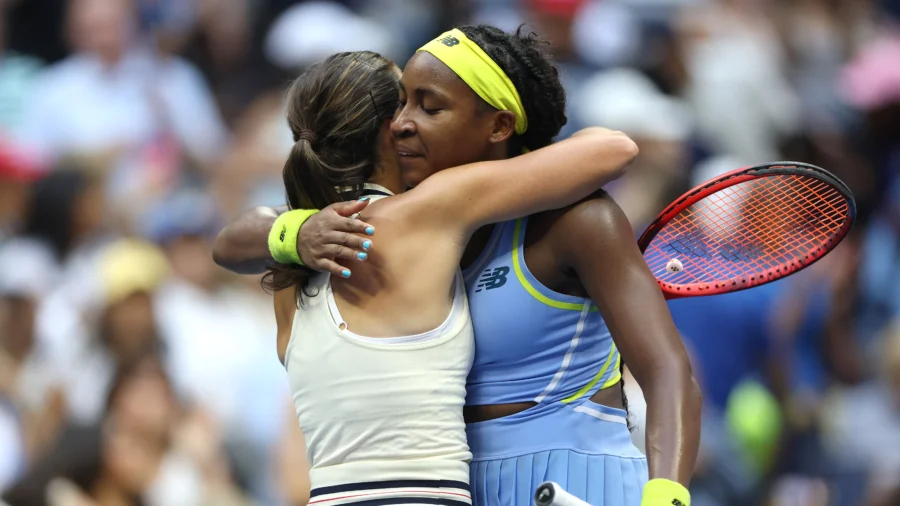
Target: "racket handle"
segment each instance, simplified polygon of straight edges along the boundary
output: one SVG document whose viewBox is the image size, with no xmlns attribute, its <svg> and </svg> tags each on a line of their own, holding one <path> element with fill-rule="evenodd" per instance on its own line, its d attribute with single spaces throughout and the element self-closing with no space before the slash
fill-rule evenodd
<svg viewBox="0 0 900 506">
<path fill-rule="evenodd" d="M 534 502 L 535 506 L 590 506 L 589 504 L 564 490 L 560 485 L 554 482 L 543 482 L 536 490 L 534 498 Z"/>
</svg>

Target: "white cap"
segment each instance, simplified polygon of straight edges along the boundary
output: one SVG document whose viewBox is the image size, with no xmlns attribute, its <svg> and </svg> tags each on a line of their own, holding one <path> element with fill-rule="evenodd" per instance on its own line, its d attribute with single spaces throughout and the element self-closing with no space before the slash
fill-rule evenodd
<svg viewBox="0 0 900 506">
<path fill-rule="evenodd" d="M 576 113 L 583 124 L 599 126 L 621 131 L 629 135 L 646 138 L 675 141 L 682 141 L 688 138 L 693 128 L 693 119 L 689 108 L 683 101 L 662 94 L 650 80 L 638 71 L 625 68 L 621 68 L 599 72 L 587 80 L 581 90 Z"/>
<path fill-rule="evenodd" d="M 332 2 L 322 1 L 310 1 L 290 7 L 275 20 L 265 40 L 265 54 L 270 61 L 281 68 L 289 69 L 303 67 L 323 60 L 334 53 L 349 51 L 369 50 L 385 55 L 393 54 L 396 50 L 396 42 L 389 32 L 376 23 L 358 15 L 346 7 Z"/>
<path fill-rule="evenodd" d="M 17 238 L 6 241 L 0 247 L 0 296 L 8 296 L 12 295 L 27 297 L 37 300 L 48 294 L 58 278 L 58 263 L 49 249 L 39 242 L 31 240 Z"/>
</svg>

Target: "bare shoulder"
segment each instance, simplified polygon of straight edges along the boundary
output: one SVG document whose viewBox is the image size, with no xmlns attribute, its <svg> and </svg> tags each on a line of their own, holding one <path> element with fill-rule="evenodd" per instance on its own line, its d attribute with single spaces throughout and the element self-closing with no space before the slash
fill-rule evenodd
<svg viewBox="0 0 900 506">
<path fill-rule="evenodd" d="M 428 206 L 427 200 L 422 196 L 425 192 L 414 189 L 400 195 L 384 198 L 372 203 L 361 213 L 360 218 L 375 227 L 375 236 L 373 240 L 379 249 L 385 246 L 385 239 L 395 242 L 391 247 L 398 246 L 402 243 L 416 243 L 422 241 L 436 241 L 435 246 L 447 246 L 444 242 L 446 238 L 441 238 L 442 232 L 446 232 L 446 228 L 441 226 L 444 221 L 432 219 L 428 214 L 438 211 Z M 452 216 L 446 216 L 446 221 L 452 221 Z"/>
<path fill-rule="evenodd" d="M 558 252 L 565 256 L 588 254 L 615 254 L 637 246 L 633 228 L 621 208 L 609 194 L 601 190 L 579 202 L 567 207 L 540 215 L 542 220 L 552 220 L 548 238 Z"/>
</svg>

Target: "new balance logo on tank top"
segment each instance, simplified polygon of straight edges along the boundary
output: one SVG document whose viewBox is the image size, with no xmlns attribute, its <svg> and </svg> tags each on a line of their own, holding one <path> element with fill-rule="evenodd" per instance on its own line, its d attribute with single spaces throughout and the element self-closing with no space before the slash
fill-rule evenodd
<svg viewBox="0 0 900 506">
<path fill-rule="evenodd" d="M 507 281 L 507 276 L 510 271 L 508 267 L 502 266 L 504 267 L 489 268 L 485 269 L 480 277 L 476 288 L 476 292 L 479 292 L 483 289 L 491 290 L 499 288 L 505 285 Z"/>
<path fill-rule="evenodd" d="M 524 402 L 571 402 L 588 397 L 602 388 L 613 385 L 620 380 L 619 355 L 605 323 L 591 300 L 557 293 L 542 285 L 530 272 L 525 264 L 523 248 L 527 218 L 496 224 L 486 249 L 464 273 L 475 334 L 477 354 L 467 381 L 466 405 L 482 405 Z"/>
</svg>

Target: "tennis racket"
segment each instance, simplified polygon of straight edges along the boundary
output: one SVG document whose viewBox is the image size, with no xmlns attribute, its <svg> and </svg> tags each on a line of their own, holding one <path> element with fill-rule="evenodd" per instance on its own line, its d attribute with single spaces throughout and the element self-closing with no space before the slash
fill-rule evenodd
<svg viewBox="0 0 900 506">
<path fill-rule="evenodd" d="M 728 293 L 765 284 L 795 273 L 823 258 L 845 238 L 856 218 L 856 205 L 853 195 L 844 183 L 825 170 L 809 164 L 794 162 L 775 162 L 732 171 L 694 188 L 668 206 L 650 225 L 637 242 L 667 299 Z"/>
<path fill-rule="evenodd" d="M 558 484 L 554 482 L 544 482 L 535 490 L 534 501 L 535 506 L 590 506 L 588 502 L 583 501 L 565 490 Z"/>
</svg>

